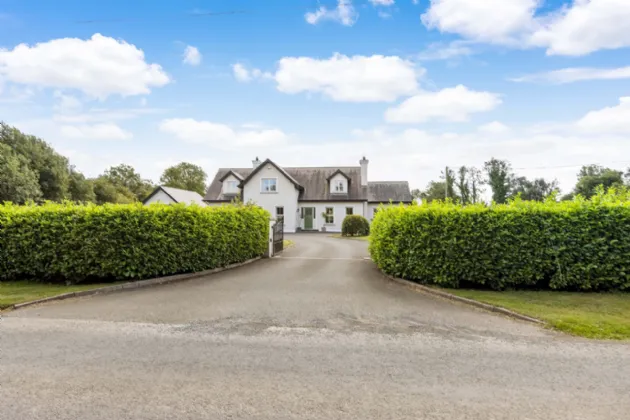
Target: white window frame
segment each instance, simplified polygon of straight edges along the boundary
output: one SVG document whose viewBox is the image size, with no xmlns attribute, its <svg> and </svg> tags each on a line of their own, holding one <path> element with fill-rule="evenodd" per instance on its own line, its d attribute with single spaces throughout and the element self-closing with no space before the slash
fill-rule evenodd
<svg viewBox="0 0 630 420">
<path fill-rule="evenodd" d="M 278 178 L 276 177 L 263 177 L 265 178 L 261 178 L 260 191 L 265 194 L 273 194 L 278 192 Z M 264 185 L 266 180 L 274 180 L 275 182 L 274 187 L 275 185 L 275 190 L 272 190 L 266 191 Z"/>
<path fill-rule="evenodd" d="M 334 223 L 334 207 L 325 207 L 325 212 L 324 210 L 325 216 L 324 224 L 329 225 L 333 225 Z M 328 213 L 329 208 L 331 211 L 331 213 Z"/>
<path fill-rule="evenodd" d="M 284 224 L 284 206 L 276 206 L 275 209 L 276 217 L 276 221 L 282 221 Z M 278 209 L 282 209 L 282 213 L 280 216 L 278 213 Z"/>
<path fill-rule="evenodd" d="M 344 193 L 346 192 L 345 187 L 345 182 L 342 180 L 335 180 L 337 181 L 333 181 L 333 193 Z"/>
<path fill-rule="evenodd" d="M 225 182 L 225 188 L 224 192 L 229 193 L 234 193 L 238 192 L 238 182 L 233 180 L 230 180 Z M 233 188 L 230 187 L 233 186 Z"/>
</svg>

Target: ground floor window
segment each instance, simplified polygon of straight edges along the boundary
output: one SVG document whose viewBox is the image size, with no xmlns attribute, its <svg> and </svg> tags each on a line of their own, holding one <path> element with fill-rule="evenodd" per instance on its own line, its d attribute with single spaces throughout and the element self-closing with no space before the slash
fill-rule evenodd
<svg viewBox="0 0 630 420">
<path fill-rule="evenodd" d="M 353 207 L 346 207 L 346 215 L 353 215 Z"/>
<path fill-rule="evenodd" d="M 284 222 L 284 207 L 280 206 L 279 206 L 277 207 L 276 208 L 276 218 L 277 222 Z"/>
<path fill-rule="evenodd" d="M 373 210 L 373 217 L 376 216 L 376 215 L 378 211 L 377 207 L 376 209 L 375 207 Z"/>
<path fill-rule="evenodd" d="M 334 208 L 332 207 L 326 207 L 325 210 L 325 223 L 328 224 L 334 224 Z"/>
</svg>

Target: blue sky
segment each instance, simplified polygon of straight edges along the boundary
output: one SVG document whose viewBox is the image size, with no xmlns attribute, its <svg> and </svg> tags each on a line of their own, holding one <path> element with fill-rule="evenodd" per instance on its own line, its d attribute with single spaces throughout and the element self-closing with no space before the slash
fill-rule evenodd
<svg viewBox="0 0 630 420">
<path fill-rule="evenodd" d="M 90 177 L 117 163 L 131 163 L 146 177 L 157 181 L 164 167 L 186 160 L 201 165 L 211 177 L 218 167 L 248 165 L 255 156 L 272 159 L 285 166 L 354 165 L 364 153 L 370 160 L 371 180 L 409 180 L 413 187 L 423 187 L 446 166 L 481 165 L 492 156 L 511 160 L 520 175 L 557 178 L 567 193 L 581 164 L 597 163 L 620 168 L 630 167 L 630 107 L 629 90 L 630 2 L 623 0 L 484 0 L 320 0 L 242 0 L 97 2 L 71 1 L 0 0 L 0 119 L 47 140 Z"/>
</svg>

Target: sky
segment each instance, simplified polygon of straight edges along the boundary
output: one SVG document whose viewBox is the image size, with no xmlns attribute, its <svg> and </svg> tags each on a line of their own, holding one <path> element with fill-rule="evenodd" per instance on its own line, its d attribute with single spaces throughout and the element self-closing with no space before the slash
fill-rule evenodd
<svg viewBox="0 0 630 420">
<path fill-rule="evenodd" d="M 630 168 L 630 24 L 630 0 L 200 0 L 164 1 L 0 0 L 0 120 L 46 140 L 87 176 L 96 176 L 112 165 L 126 163 L 134 166 L 143 176 L 157 182 L 164 168 L 185 161 L 198 164 L 212 177 L 219 167 L 249 167 L 254 157 L 269 158 L 282 166 L 355 166 L 364 154 L 369 160 L 369 180 L 408 180 L 413 188 L 424 188 L 429 181 L 439 179 L 443 167 L 480 166 L 492 157 L 510 160 L 517 175 L 557 179 L 563 192 L 571 191 L 581 164 L 599 164 L 621 169 Z"/>
</svg>

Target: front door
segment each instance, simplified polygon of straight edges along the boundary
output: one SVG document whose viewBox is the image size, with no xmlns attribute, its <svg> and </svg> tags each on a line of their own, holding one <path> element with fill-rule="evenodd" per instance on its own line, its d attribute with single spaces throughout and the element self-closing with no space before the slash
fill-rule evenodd
<svg viewBox="0 0 630 420">
<path fill-rule="evenodd" d="M 307 207 L 305 208 L 304 209 L 304 229 L 307 230 L 312 230 L 313 228 L 314 214 L 315 213 L 314 208 Z"/>
</svg>

